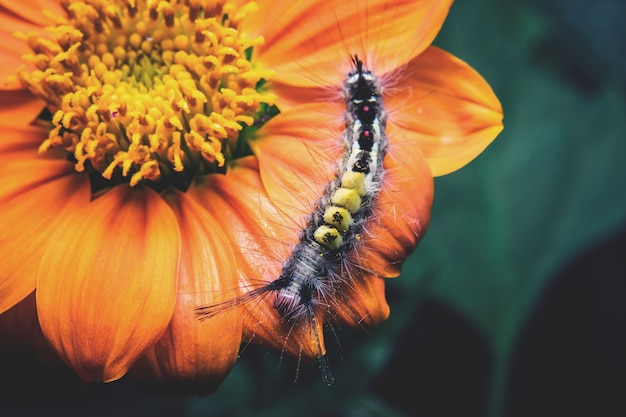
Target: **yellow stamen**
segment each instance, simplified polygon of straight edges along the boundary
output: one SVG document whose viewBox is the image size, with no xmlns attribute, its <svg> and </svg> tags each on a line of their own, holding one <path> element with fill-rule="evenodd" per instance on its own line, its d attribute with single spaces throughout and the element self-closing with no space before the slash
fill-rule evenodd
<svg viewBox="0 0 626 417">
<path fill-rule="evenodd" d="M 68 18 L 56 18 L 56 25 L 47 29 L 48 38 L 32 34 L 19 34 L 34 50 L 25 59 L 35 64 L 37 69 L 30 73 L 20 69 L 19 79 L 35 94 L 45 100 L 52 115 L 52 127 L 48 137 L 38 149 L 41 154 L 52 148 L 64 148 L 74 157 L 76 170 L 101 173 L 105 179 L 112 179 L 116 172 L 132 186 L 146 180 L 157 183 L 171 177 L 171 173 L 183 174 L 188 178 L 214 172 L 225 165 L 227 153 L 224 146 L 235 146 L 244 125 L 252 126 L 262 104 L 273 105 L 275 96 L 257 90 L 257 84 L 272 77 L 272 71 L 256 69 L 246 57 L 248 48 L 261 44 L 262 38 L 244 38 L 238 29 L 239 22 L 258 8 L 254 1 L 240 6 L 226 2 L 203 8 L 199 2 L 121 0 L 106 2 L 99 0 L 61 1 Z"/>
</svg>

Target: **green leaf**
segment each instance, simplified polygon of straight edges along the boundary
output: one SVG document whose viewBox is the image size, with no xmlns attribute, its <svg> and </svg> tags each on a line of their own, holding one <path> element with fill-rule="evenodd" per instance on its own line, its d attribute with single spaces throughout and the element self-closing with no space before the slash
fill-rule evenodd
<svg viewBox="0 0 626 417">
<path fill-rule="evenodd" d="M 456 3 L 438 43 L 478 68 L 492 85 L 503 103 L 505 129 L 492 145 L 477 159 L 457 173 L 436 180 L 435 204 L 429 233 L 406 268 L 402 280 L 424 280 L 424 275 L 436 271 L 428 290 L 429 296 L 440 300 L 466 315 L 481 331 L 492 347 L 495 363 L 491 407 L 491 415 L 497 415 L 502 403 L 511 351 L 521 328 L 551 277 L 572 258 L 626 225 L 626 171 L 623 167 L 626 144 L 624 139 L 626 106 L 624 98 L 610 83 L 595 93 L 580 91 L 568 82 L 567 74 L 559 73 L 546 63 L 534 59 L 534 49 L 545 34 L 545 20 L 529 8 L 492 1 L 483 1 L 478 8 L 474 3 Z"/>
</svg>

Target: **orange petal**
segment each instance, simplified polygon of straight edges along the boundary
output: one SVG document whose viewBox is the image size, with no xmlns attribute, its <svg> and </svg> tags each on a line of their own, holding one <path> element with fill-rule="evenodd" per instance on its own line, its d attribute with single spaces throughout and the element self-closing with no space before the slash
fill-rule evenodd
<svg viewBox="0 0 626 417">
<path fill-rule="evenodd" d="M 385 172 L 384 183 L 374 208 L 375 212 L 374 218 L 364 234 L 363 241 L 364 253 L 358 255 L 368 270 L 375 271 L 378 277 L 387 278 L 399 276 L 402 263 L 412 252 L 425 233 L 429 223 L 434 193 L 433 177 L 423 156 L 410 140 L 389 136 L 389 150 L 384 162 Z"/>
<path fill-rule="evenodd" d="M 205 321 L 199 321 L 194 313 L 196 307 L 216 303 L 220 295 L 238 287 L 238 277 L 232 248 L 221 229 L 223 225 L 217 222 L 213 216 L 191 198 L 189 194 L 174 192 L 168 200 L 178 219 L 182 240 L 182 247 L 176 308 L 170 324 L 160 339 L 133 368 L 133 376 L 144 384 L 158 391 L 207 395 L 216 389 L 235 363 L 242 337 L 241 309 L 235 308 Z M 212 194 L 211 189 L 203 189 L 202 193 Z"/>
<path fill-rule="evenodd" d="M 471 161 L 489 145 L 503 128 L 501 104 L 486 81 L 474 70 L 461 60 L 436 47 L 430 47 L 421 55 L 413 60 L 405 67 L 389 74 L 383 74 L 381 79 L 384 86 L 384 104 L 389 113 L 388 122 L 388 133 L 393 136 L 411 138 L 424 154 L 434 176 L 444 175 L 459 169 Z M 309 126 L 322 126 L 344 110 L 334 105 L 343 102 L 338 88 L 311 87 L 305 88 L 286 85 L 274 81 L 268 85 L 277 96 L 281 110 L 288 111 L 294 107 L 317 103 L 328 103 L 327 120 L 320 116 L 317 122 L 309 122 Z"/>
<path fill-rule="evenodd" d="M 432 176 L 423 157 L 410 141 L 395 140 L 391 137 L 389 150 L 384 162 L 385 171 L 384 182 L 374 206 L 374 214 L 366 224 L 361 242 L 348 257 L 348 264 L 353 265 L 349 273 L 351 280 L 343 287 L 343 291 L 337 302 L 333 305 L 335 314 L 333 318 L 340 324 L 352 327 L 373 327 L 388 317 L 389 309 L 385 299 L 383 279 L 399 276 L 402 264 L 413 251 L 427 230 L 432 206 L 434 187 Z"/>
<path fill-rule="evenodd" d="M 172 317 L 176 298 L 177 272 L 180 253 L 180 236 L 176 218 L 161 196 L 149 189 L 117 186 L 91 203 L 81 214 L 63 223 L 50 238 L 50 244 L 42 257 L 37 284 L 37 305 L 42 330 L 59 355 L 86 381 L 111 381 L 122 377 L 135 360 L 162 335 Z"/>
<path fill-rule="evenodd" d="M 360 275 L 358 268 L 352 267 L 352 280 L 348 283 L 343 284 L 334 295 L 331 305 L 331 309 L 327 319 L 332 325 L 349 327 L 360 329 L 368 329 L 376 326 L 387 319 L 390 313 L 390 309 L 385 297 L 385 281 L 378 277 L 372 275 L 364 276 Z"/>
<path fill-rule="evenodd" d="M 0 147 L 0 204 L 2 211 L 0 218 L 0 248 L 0 263 L 3 267 L 0 283 L 0 313 L 6 310 L 34 291 L 36 284 L 36 273 L 39 267 L 39 260 L 53 230 L 57 228 L 65 216 L 71 215 L 88 204 L 90 196 L 89 182 L 86 177 L 76 173 L 69 162 L 58 159 L 49 159 L 38 157 L 36 147 L 41 137 L 41 130 L 34 128 L 17 128 L 5 127 Z"/>
<path fill-rule="evenodd" d="M 3 164 L 0 164 L 0 170 L 12 161 L 19 163 L 25 159 L 45 159 L 38 155 L 38 147 L 47 138 L 47 131 L 39 127 L 31 126 L 20 126 L 4 121 L 0 123 L 0 129 L 2 132 L 2 136 L 0 140 L 0 160 Z M 46 153 L 45 158 L 50 155 Z M 55 156 L 57 154 L 49 154 Z"/>
<path fill-rule="evenodd" d="M 16 382 L 25 389 L 24 381 L 30 381 L 29 386 L 33 389 L 46 387 L 46 383 L 54 380 L 56 393 L 66 389 L 76 390 L 84 388 L 83 384 L 76 375 L 66 364 L 61 361 L 43 335 L 38 319 L 34 291 L 24 299 L 0 315 L 0 366 L 4 378 L 12 383 Z M 7 398 L 5 391 L 3 399 Z M 13 379 L 18 379 L 19 383 Z M 3 406 L 7 403 L 3 402 Z"/>
<path fill-rule="evenodd" d="M 220 223 L 230 225 L 224 230 L 234 248 L 237 259 L 240 278 L 238 283 L 244 293 L 267 284 L 277 278 L 292 245 L 297 242 L 297 225 L 292 216 L 285 212 L 279 211 L 270 201 L 261 184 L 256 158 L 250 157 L 237 160 L 237 164 L 224 175 L 209 175 L 206 180 L 206 186 L 214 191 L 219 197 L 200 191 L 204 188 L 194 187 L 190 188 L 189 193 L 217 218 Z M 315 331 L 308 325 L 297 326 L 294 330 L 291 323 L 284 323 L 273 305 L 274 298 L 269 294 L 244 303 L 243 322 L 245 340 L 275 348 L 297 357 L 314 358 L 325 352 L 321 332 L 321 320 L 317 321 Z"/>
<path fill-rule="evenodd" d="M 34 96 L 27 90 L 4 91 L 0 90 L 0 125 L 4 125 L 25 126 L 31 123 L 41 112 L 45 107 L 45 103 L 38 98 Z"/>
<path fill-rule="evenodd" d="M 440 29 L 453 0 L 371 0 L 367 1 L 317 0 L 290 2 L 284 7 L 277 7 L 271 0 L 260 0 L 259 5 L 260 11 L 243 24 L 250 32 L 264 36 L 266 43 L 255 50 L 257 60 L 277 73 L 276 80 L 282 83 L 301 86 L 340 85 L 344 77 L 351 69 L 350 56 L 357 55 L 365 62 L 366 67 L 383 74 L 400 67 L 428 47 Z"/>
<path fill-rule="evenodd" d="M 322 87 L 306 87 L 294 86 L 280 83 L 276 79 L 267 83 L 267 88 L 276 95 L 276 104 L 280 111 L 284 112 L 296 106 L 306 105 L 310 103 L 333 103 L 333 108 L 338 109 L 338 115 L 341 115 L 345 109 L 343 105 L 344 101 L 343 93 L 340 82 L 334 86 Z"/>
<path fill-rule="evenodd" d="M 52 21 L 49 18 L 41 19 L 41 15 L 42 9 L 40 8 L 35 12 L 29 14 L 29 10 L 39 5 L 28 2 L 16 2 L 0 0 L 0 56 L 2 60 L 2 64 L 0 67 L 0 90 L 6 90 L 19 89 L 23 88 L 15 76 L 17 69 L 22 65 L 26 63 L 22 61 L 22 55 L 32 52 L 27 43 L 23 40 L 16 37 L 14 33 L 19 32 L 23 33 L 40 32 L 43 34 L 43 20 L 48 24 Z M 33 16 L 34 21 L 28 19 L 25 15 Z M 54 10 L 59 8 L 58 2 L 55 2 Z M 34 69 L 33 65 L 28 62 L 27 66 Z M 42 20 L 38 24 L 36 20 Z"/>
<path fill-rule="evenodd" d="M 341 136 L 344 123 L 342 106 L 336 103 L 324 103 L 314 102 L 279 114 L 260 129 L 256 140 L 251 141 L 251 146 L 258 159 L 263 184 L 273 202 L 293 211 L 292 215 L 305 218 L 314 207 L 313 203 L 322 196 L 324 188 L 334 178 L 338 160 L 342 152 Z"/>
<path fill-rule="evenodd" d="M 64 217 L 87 205 L 90 191 L 88 180 L 67 169 L 69 164 L 58 163 L 55 165 L 39 163 L 23 164 L 23 172 L 14 168 L 10 175 L 1 174 L 0 199 L 3 209 L 0 219 L 0 227 L 3 231 L 0 240 L 0 262 L 3 266 L 2 280 L 0 282 L 0 312 L 4 311 L 22 299 L 36 288 L 36 273 L 39 267 L 39 260 L 52 232 Z"/>
<path fill-rule="evenodd" d="M 388 132 L 396 137 L 410 138 L 423 152 L 434 176 L 440 176 L 459 169 L 471 161 L 487 147 L 502 129 L 502 107 L 489 85 L 479 74 L 463 61 L 436 47 L 431 47 L 413 61 L 399 73 L 395 83 L 387 88 L 385 95 L 385 104 L 389 112 Z"/>
<path fill-rule="evenodd" d="M 65 11 L 61 6 L 61 2 L 54 0 L 22 0 L 18 2 L 11 0 L 0 0 L 0 14 L 9 15 L 14 14 L 13 18 L 17 20 L 20 19 L 41 27 L 52 24 L 54 21 L 51 16 L 65 16 Z M 50 15 L 46 15 L 47 11 Z"/>
<path fill-rule="evenodd" d="M 11 308 L 0 315 L 0 335 L 2 335 L 0 342 L 1 347 L 0 351 L 13 353 L 33 355 L 48 365 L 61 366 L 62 364 L 44 337 L 40 327 L 36 311 L 35 296 L 35 292 L 33 292 Z"/>
<path fill-rule="evenodd" d="M 374 214 L 366 223 L 361 243 L 348 256 L 348 261 L 342 270 L 343 275 L 352 277 L 349 286 L 340 289 L 333 307 L 336 317 L 330 319 L 349 326 L 372 326 L 385 319 L 389 312 L 384 296 L 384 288 L 381 278 L 393 277 L 399 274 L 402 263 L 414 249 L 426 230 L 429 220 L 433 196 L 433 179 L 423 154 L 409 138 L 389 136 L 389 149 L 384 164 L 385 170 L 384 183 L 374 207 Z M 328 182 L 334 177 L 341 151 L 340 106 L 335 104 L 312 103 L 296 107 L 278 115 L 259 130 L 259 138 L 251 144 L 258 158 L 264 186 L 278 207 L 293 208 L 289 215 L 299 219 L 301 226 L 314 207 L 314 203 L 321 197 Z"/>
</svg>

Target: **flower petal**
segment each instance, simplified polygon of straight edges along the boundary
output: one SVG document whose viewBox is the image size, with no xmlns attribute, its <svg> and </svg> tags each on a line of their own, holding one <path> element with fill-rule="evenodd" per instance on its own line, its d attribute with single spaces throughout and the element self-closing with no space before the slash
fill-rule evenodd
<svg viewBox="0 0 626 417">
<path fill-rule="evenodd" d="M 342 119 L 342 106 L 336 103 L 324 103 L 314 102 L 281 113 L 271 120 L 258 131 L 258 138 L 249 143 L 258 159 L 263 185 L 274 203 L 298 211 L 306 217 L 313 208 L 313 204 L 322 194 L 325 187 L 334 177 L 338 160 L 342 153 L 341 136 L 344 123 Z"/>
<path fill-rule="evenodd" d="M 292 108 L 292 107 L 306 105 L 310 103 L 333 103 L 333 108 L 338 110 L 338 115 L 341 115 L 345 109 L 343 105 L 344 99 L 342 88 L 342 84 L 337 84 L 333 86 L 302 87 L 289 85 L 274 81 L 267 82 L 267 85 L 269 90 L 276 95 L 276 104 L 282 113 Z M 348 74 L 344 73 L 344 78 Z"/>
<path fill-rule="evenodd" d="M 369 271 L 375 271 L 377 276 L 384 278 L 399 276 L 402 263 L 411 254 L 426 231 L 429 223 L 434 193 L 434 184 L 433 177 L 423 155 L 409 137 L 405 140 L 389 135 L 389 150 L 384 162 L 385 172 L 384 183 L 374 208 L 375 212 L 374 218 L 364 234 L 363 241 L 364 254 L 359 252 L 359 257 Z"/>
<path fill-rule="evenodd" d="M 20 19 L 42 27 L 53 23 L 53 18 L 50 16 L 65 16 L 65 11 L 61 6 L 61 1 L 39 0 L 22 0 L 18 2 L 11 0 L 0 0 L 0 14 L 5 15 L 9 15 L 13 13 L 16 20 Z"/>
<path fill-rule="evenodd" d="M 434 176 L 441 176 L 461 168 L 475 158 L 490 144 L 503 128 L 502 122 L 503 114 L 501 105 L 490 86 L 474 69 L 454 56 L 436 47 L 429 47 L 423 54 L 411 61 L 408 65 L 382 77 L 385 107 L 388 111 L 388 132 L 393 132 L 398 137 L 411 137 L 415 146 L 419 147 L 425 155 Z M 310 103 L 328 103 L 327 117 L 333 117 L 332 113 L 341 114 L 343 110 L 333 106 L 343 99 L 339 88 L 312 87 L 308 88 L 296 87 L 273 82 L 270 87 L 278 97 L 277 102 L 285 112 L 297 106 L 306 106 Z M 324 125 L 321 115 L 318 121 L 309 124 Z"/>
<path fill-rule="evenodd" d="M 170 320 L 175 306 L 178 262 L 180 253 L 180 236 L 176 219 L 171 210 L 159 195 L 152 190 L 117 186 L 91 203 L 81 214 L 65 222 L 51 236 L 49 245 L 42 258 L 37 280 L 37 307 L 43 332 L 60 356 L 86 381 L 110 381 L 122 377 L 135 360 L 162 335 Z"/>
<path fill-rule="evenodd" d="M 374 215 L 366 224 L 361 242 L 349 256 L 348 264 L 352 266 L 350 284 L 343 287 L 341 295 L 333 306 L 334 316 L 332 317 L 338 324 L 353 327 L 372 327 L 387 319 L 389 312 L 384 293 L 384 278 L 398 277 L 402 264 L 414 250 L 428 228 L 434 193 L 434 185 L 432 176 L 423 156 L 410 140 L 395 139 L 391 136 L 389 150 L 384 162 L 385 172 L 384 183 L 374 207 Z"/>
<path fill-rule="evenodd" d="M 459 169 L 471 161 L 487 147 L 502 129 L 502 107 L 491 88 L 483 78 L 467 64 L 450 54 L 436 47 L 430 47 L 421 55 L 412 61 L 399 73 L 395 82 L 387 88 L 385 95 L 385 103 L 389 113 L 389 122 L 388 131 L 399 137 L 411 137 L 424 154 L 434 176 L 440 176 Z"/>
<path fill-rule="evenodd" d="M 35 292 L 33 292 L 11 308 L 0 315 L 0 334 L 2 337 L 0 340 L 0 352 L 25 353 L 29 355 L 33 355 L 47 364 L 60 365 L 62 364 L 44 337 L 40 327 L 36 311 L 35 298 Z"/>
<path fill-rule="evenodd" d="M 237 164 L 231 167 L 226 175 L 209 175 L 206 180 L 206 187 L 213 189 L 219 198 L 200 192 L 202 188 L 192 187 L 188 192 L 223 224 L 229 224 L 225 231 L 238 259 L 239 285 L 244 293 L 263 286 L 277 278 L 292 245 L 297 242 L 297 221 L 287 212 L 278 210 L 270 201 L 261 184 L 256 159 L 252 157 L 237 159 Z M 244 340 L 275 348 L 296 357 L 312 360 L 325 352 L 321 327 L 322 323 L 319 319 L 314 330 L 307 324 L 293 328 L 292 323 L 284 323 L 273 304 L 274 300 L 270 294 L 253 299 L 243 305 L 244 309 L 243 314 Z"/>
<path fill-rule="evenodd" d="M 5 0 L 0 0 L 0 55 L 2 58 L 2 64 L 0 67 L 0 90 L 6 90 L 19 89 L 23 88 L 15 76 L 18 68 L 23 65 L 22 56 L 27 53 L 32 53 L 32 52 L 25 41 L 16 37 L 15 33 L 20 32 L 22 33 L 41 32 L 43 36 L 43 25 L 51 23 L 50 18 L 43 17 L 41 13 L 42 9 L 38 8 L 36 12 L 29 13 L 29 8 L 40 6 L 26 2 L 13 2 Z M 32 16 L 32 20 L 27 20 L 27 15 Z M 61 7 L 56 3 L 55 10 Z M 34 69 L 33 65 L 29 63 L 28 66 Z"/>
<path fill-rule="evenodd" d="M 182 239 L 182 247 L 176 308 L 170 324 L 160 339 L 133 368 L 133 377 L 158 392 L 178 393 L 207 395 L 215 390 L 231 369 L 237 358 L 242 336 L 241 309 L 235 308 L 205 321 L 199 321 L 195 314 L 195 307 L 217 303 L 220 295 L 231 292 L 239 283 L 233 252 L 219 222 L 186 193 L 175 192 L 167 198 L 178 220 Z M 204 189 L 198 192 L 212 194 L 212 190 Z"/>
<path fill-rule="evenodd" d="M 41 112 L 45 108 L 45 104 L 38 98 L 34 96 L 26 89 L 11 91 L 0 91 L 0 125 L 26 126 L 32 122 Z"/>
<path fill-rule="evenodd" d="M 374 327 L 383 322 L 389 317 L 390 309 L 385 297 L 385 282 L 382 278 L 372 275 L 360 275 L 358 268 L 352 267 L 351 273 L 352 277 L 350 282 L 342 285 L 334 294 L 334 298 L 331 303 L 331 311 L 328 315 L 327 320 L 335 326 L 368 329 Z"/>
<path fill-rule="evenodd" d="M 371 0 L 367 1 L 317 0 L 290 2 L 284 7 L 277 7 L 269 0 L 261 0 L 259 4 L 260 12 L 244 23 L 252 33 L 264 35 L 265 43 L 255 50 L 257 60 L 277 73 L 276 80 L 285 84 L 303 86 L 340 85 L 351 68 L 350 57 L 356 54 L 365 62 L 367 67 L 379 74 L 384 74 L 403 65 L 429 46 L 442 26 L 453 0 Z"/>
<path fill-rule="evenodd" d="M 348 256 L 347 263 L 340 268 L 348 284 L 336 290 L 329 319 L 339 324 L 355 327 L 376 325 L 388 317 L 389 309 L 385 300 L 383 278 L 399 276 L 401 264 L 414 249 L 426 230 L 429 220 L 433 196 L 433 179 L 423 154 L 410 138 L 389 136 L 389 149 L 384 164 L 385 169 L 384 184 L 374 205 L 374 213 L 366 223 L 361 242 Z M 258 157 L 263 184 L 276 205 L 290 209 L 289 216 L 296 218 L 301 226 L 314 208 L 314 204 L 322 195 L 329 181 L 334 177 L 340 155 L 341 127 L 340 110 L 337 105 L 318 102 L 296 107 L 280 114 L 260 129 L 258 140 L 252 142 L 251 146 Z"/>
<path fill-rule="evenodd" d="M 52 232 L 65 217 L 73 214 L 85 207 L 89 203 L 90 193 L 89 182 L 85 176 L 77 175 L 72 166 L 64 160 L 42 158 L 37 155 L 37 143 L 41 138 L 41 130 L 33 128 L 16 128 L 4 127 L 4 135 L 0 144 L 0 205 L 4 208 L 0 220 L 0 248 L 0 262 L 3 266 L 3 274 L 0 280 L 0 313 L 14 305 L 34 290 L 36 286 L 36 274 L 42 254 Z"/>
<path fill-rule="evenodd" d="M 23 388 L 29 387 L 32 391 L 41 388 L 51 388 L 47 385 L 53 380 L 56 386 L 52 389 L 59 393 L 64 389 L 82 389 L 83 384 L 76 375 L 66 364 L 61 361 L 43 335 L 38 319 L 34 291 L 24 299 L 0 315 L 0 367 L 4 379 Z M 3 391 L 3 400 L 7 398 L 7 392 Z M 3 407 L 7 404 L 3 401 Z"/>
</svg>

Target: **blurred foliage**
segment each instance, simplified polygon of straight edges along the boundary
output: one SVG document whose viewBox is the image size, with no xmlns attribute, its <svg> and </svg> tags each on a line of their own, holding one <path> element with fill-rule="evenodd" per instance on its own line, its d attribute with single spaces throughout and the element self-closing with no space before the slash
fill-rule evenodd
<svg viewBox="0 0 626 417">
<path fill-rule="evenodd" d="M 430 358 L 402 356 L 406 368 L 390 375 L 385 368 L 400 357 L 400 350 L 428 342 L 428 302 L 437 302 L 465 322 L 485 363 L 480 362 L 476 383 L 484 383 L 484 398 L 478 398 L 478 411 L 462 415 L 500 416 L 504 407 L 512 354 L 523 326 L 554 275 L 577 256 L 626 226 L 626 172 L 621 161 L 626 153 L 626 102 L 624 92 L 624 32 L 619 21 L 620 0 L 601 0 L 596 9 L 585 7 L 584 0 L 543 2 L 483 0 L 458 0 L 435 43 L 470 63 L 487 79 L 503 103 L 505 130 L 483 154 L 462 170 L 436 180 L 435 200 L 430 230 L 414 255 L 406 263 L 401 278 L 388 282 L 391 319 L 368 334 L 337 329 L 337 349 L 328 335 L 330 363 L 337 382 L 332 388 L 323 387 L 318 368 L 251 345 L 245 349 L 236 367 L 216 393 L 206 398 L 156 399 L 140 393 L 123 382 L 92 388 L 113 402 L 82 402 L 70 414 L 66 408 L 63 415 L 110 415 L 114 403 L 121 403 L 114 415 L 173 415 L 202 416 L 378 416 L 400 417 L 412 415 L 410 410 L 393 402 L 384 391 L 412 392 L 406 386 L 428 386 L 411 368 L 411 360 L 425 364 Z M 134 394 L 118 395 L 124 388 Z M 459 353 L 467 346 L 454 346 Z"/>
</svg>

